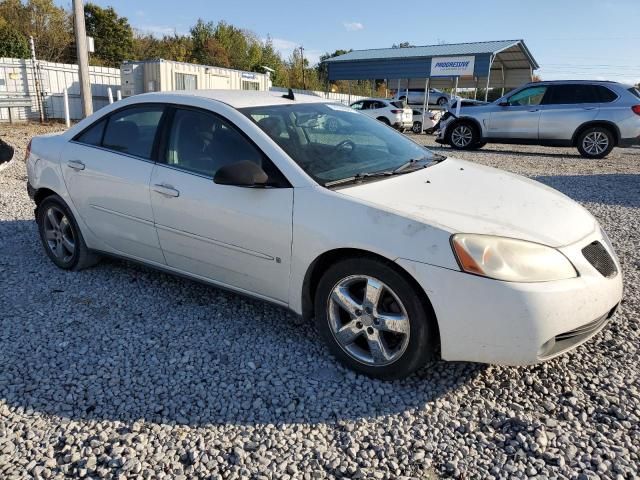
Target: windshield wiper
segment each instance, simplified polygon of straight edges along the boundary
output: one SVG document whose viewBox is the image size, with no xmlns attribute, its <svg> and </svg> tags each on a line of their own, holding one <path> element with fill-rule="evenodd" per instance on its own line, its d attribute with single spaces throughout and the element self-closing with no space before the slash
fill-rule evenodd
<svg viewBox="0 0 640 480">
<path fill-rule="evenodd" d="M 328 182 L 324 184 L 325 187 L 329 187 L 344 184 L 353 182 L 355 183 L 366 180 L 366 179 L 387 176 L 391 176 L 395 174 L 394 171 L 390 171 L 386 171 L 372 172 L 364 172 L 358 173 L 352 176 L 341 179 Z"/>
<path fill-rule="evenodd" d="M 358 173 L 352 176 L 341 179 L 324 183 L 325 188 L 349 183 L 358 183 L 370 178 L 385 177 L 409 173 L 412 171 L 428 167 L 430 164 L 424 164 L 425 161 L 437 163 L 447 158 L 439 155 L 435 155 L 432 157 L 422 157 L 415 159 L 411 159 L 405 163 L 393 170 L 388 170 L 373 172 L 366 172 Z M 417 168 L 410 168 L 414 166 Z"/>
<path fill-rule="evenodd" d="M 417 167 L 414 169 L 425 168 L 429 165 L 420 165 L 418 168 L 418 165 L 426 161 L 437 163 L 445 159 L 446 157 L 435 155 L 432 157 L 426 157 L 426 156 L 414 159 L 411 159 L 391 172 L 394 174 L 406 173 L 414 168 L 411 167 Z"/>
</svg>

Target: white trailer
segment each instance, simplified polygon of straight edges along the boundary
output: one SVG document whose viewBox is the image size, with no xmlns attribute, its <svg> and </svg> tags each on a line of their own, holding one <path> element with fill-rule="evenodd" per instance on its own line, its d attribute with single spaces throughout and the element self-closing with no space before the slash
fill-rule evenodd
<svg viewBox="0 0 640 480">
<path fill-rule="evenodd" d="M 267 91 L 272 87 L 269 73 L 257 73 L 210 66 L 158 59 L 159 60 L 133 61 L 125 61 L 121 66 L 122 96 L 126 97 L 142 93 L 160 91 L 211 89 L 251 90 Z"/>
</svg>

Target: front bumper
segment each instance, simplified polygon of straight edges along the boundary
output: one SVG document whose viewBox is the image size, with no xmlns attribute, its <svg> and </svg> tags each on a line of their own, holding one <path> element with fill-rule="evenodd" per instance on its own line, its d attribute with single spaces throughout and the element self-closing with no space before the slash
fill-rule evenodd
<svg viewBox="0 0 640 480">
<path fill-rule="evenodd" d="M 526 365 L 550 359 L 585 342 L 603 328 L 614 312 L 622 297 L 622 274 L 615 255 L 611 252 L 619 272 L 612 278 L 604 278 L 584 257 L 580 250 L 594 240 L 604 241 L 596 233 L 572 246 L 559 248 L 572 262 L 580 274 L 577 278 L 550 282 L 528 283 L 503 282 L 408 260 L 401 259 L 397 262 L 415 277 L 423 287 L 432 303 L 439 326 L 442 358 L 446 360 L 465 361 L 511 365 Z"/>
</svg>

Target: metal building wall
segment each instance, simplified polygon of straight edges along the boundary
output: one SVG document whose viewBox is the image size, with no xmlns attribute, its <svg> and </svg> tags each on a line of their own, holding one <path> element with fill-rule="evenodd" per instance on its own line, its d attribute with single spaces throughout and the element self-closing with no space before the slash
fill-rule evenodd
<svg viewBox="0 0 640 480">
<path fill-rule="evenodd" d="M 71 119 L 82 119 L 82 109 L 80 95 L 78 69 L 77 65 L 38 61 L 45 118 L 50 119 L 64 119 L 63 90 L 68 89 L 70 113 Z M 32 107 L 12 108 L 12 115 L 14 120 L 38 119 L 39 115 L 35 84 L 34 70 L 31 60 L 7 58 L 0 58 L 0 96 L 22 96 L 31 98 Z M 108 104 L 108 97 L 107 88 L 111 86 L 114 97 L 120 86 L 120 70 L 111 68 L 91 66 L 89 69 L 94 111 Z M 8 121 L 9 117 L 7 108 L 0 108 L 0 121 Z"/>
</svg>

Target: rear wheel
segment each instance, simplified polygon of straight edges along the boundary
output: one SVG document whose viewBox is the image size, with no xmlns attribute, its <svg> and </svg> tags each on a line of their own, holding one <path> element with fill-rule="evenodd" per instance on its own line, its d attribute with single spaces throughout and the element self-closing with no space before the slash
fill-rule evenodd
<svg viewBox="0 0 640 480">
<path fill-rule="evenodd" d="M 368 258 L 343 260 L 330 267 L 320 280 L 315 298 L 315 316 L 318 329 L 334 355 L 343 363 L 352 369 L 374 377 L 388 379 L 405 377 L 423 365 L 434 356 L 437 332 L 433 316 L 421 301 L 419 294 L 405 277 L 384 262 Z"/>
<path fill-rule="evenodd" d="M 447 104 L 448 103 L 448 99 L 445 97 L 441 97 L 437 100 L 437 104 L 440 106 L 443 106 Z"/>
<path fill-rule="evenodd" d="M 478 148 L 477 145 L 481 142 L 476 128 L 471 124 L 467 122 L 460 122 L 453 125 L 448 133 L 449 141 L 448 143 L 455 149 L 464 150 L 468 150 Z"/>
<path fill-rule="evenodd" d="M 614 146 L 615 140 L 610 130 L 604 127 L 596 126 L 585 130 L 578 136 L 577 146 L 579 153 L 586 158 L 598 159 L 603 158 L 610 153 Z"/>
<path fill-rule="evenodd" d="M 417 121 L 413 123 L 412 130 L 414 133 L 418 134 L 422 133 L 422 123 L 419 121 Z"/>
<path fill-rule="evenodd" d="M 70 270 L 80 270 L 95 265 L 100 258 L 88 249 L 78 226 L 72 214 L 62 199 L 56 195 L 52 195 L 42 200 L 37 209 L 36 219 L 42 244 L 49 258 L 60 268 Z"/>
</svg>

